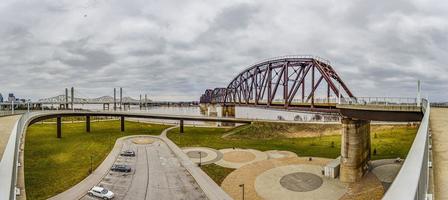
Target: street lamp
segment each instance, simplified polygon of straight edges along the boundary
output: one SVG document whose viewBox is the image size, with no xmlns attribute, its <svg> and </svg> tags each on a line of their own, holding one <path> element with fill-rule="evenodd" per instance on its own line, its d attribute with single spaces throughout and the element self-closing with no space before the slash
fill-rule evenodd
<svg viewBox="0 0 448 200">
<path fill-rule="evenodd" d="M 202 152 L 200 151 L 198 151 L 200 160 L 199 164 L 199 168 L 201 166 L 201 162 Z"/>
<path fill-rule="evenodd" d="M 242 187 L 242 199 L 244 200 L 245 199 L 244 192 L 244 184 L 240 184 L 239 187 Z"/>
</svg>

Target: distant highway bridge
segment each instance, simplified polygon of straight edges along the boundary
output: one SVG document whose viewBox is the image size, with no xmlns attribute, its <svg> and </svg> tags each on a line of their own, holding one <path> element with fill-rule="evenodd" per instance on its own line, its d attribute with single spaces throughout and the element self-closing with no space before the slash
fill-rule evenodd
<svg viewBox="0 0 448 200">
<path fill-rule="evenodd" d="M 28 101 L 0 102 L 0 107 L 4 110 L 11 110 L 16 107 L 24 108 L 34 110 L 40 110 L 44 109 L 44 105 L 50 105 L 52 108 L 55 104 L 57 109 L 66 110 L 70 109 L 74 109 L 75 105 L 102 105 L 103 110 L 129 110 L 131 106 L 138 106 L 141 108 L 156 106 L 183 106 L 196 105 L 199 103 L 196 101 L 155 101 L 148 99 L 146 94 L 143 99 L 141 95 L 139 100 L 129 97 L 122 97 L 122 90 L 120 87 L 120 94 L 118 99 L 116 95 L 116 90 L 114 90 L 114 97 L 110 96 L 104 96 L 96 98 L 87 98 L 75 97 L 74 88 L 71 88 L 71 94 L 69 94 L 67 88 L 65 95 L 58 95 L 58 96 L 40 99 L 37 101 Z"/>
</svg>

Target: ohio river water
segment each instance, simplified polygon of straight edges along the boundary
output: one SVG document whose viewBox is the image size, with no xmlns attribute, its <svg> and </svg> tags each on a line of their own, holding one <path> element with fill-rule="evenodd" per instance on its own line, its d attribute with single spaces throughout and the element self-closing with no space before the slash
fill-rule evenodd
<svg viewBox="0 0 448 200">
<path fill-rule="evenodd" d="M 328 116 L 321 116 L 323 115 L 316 116 L 316 114 L 293 111 L 271 110 L 259 108 L 247 107 L 235 107 L 235 117 L 238 118 L 257 119 L 274 120 L 297 121 L 338 121 L 339 119 L 334 117 Z M 157 114 L 185 115 L 192 116 L 206 116 L 210 114 L 208 112 L 202 113 L 199 106 L 181 106 L 183 107 L 176 106 L 166 107 L 168 106 L 142 108 L 141 110 L 138 106 L 131 106 L 131 112 L 145 112 Z M 102 110 L 101 105 L 75 105 L 75 109 L 76 108 L 95 110 Z M 162 123 L 177 123 L 177 121 L 168 120 L 146 119 L 135 119 L 141 121 L 152 121 Z M 220 123 L 198 122 L 190 122 L 186 121 L 185 124 L 210 125 L 220 125 Z M 222 117 L 221 107 L 217 107 L 215 116 Z"/>
</svg>

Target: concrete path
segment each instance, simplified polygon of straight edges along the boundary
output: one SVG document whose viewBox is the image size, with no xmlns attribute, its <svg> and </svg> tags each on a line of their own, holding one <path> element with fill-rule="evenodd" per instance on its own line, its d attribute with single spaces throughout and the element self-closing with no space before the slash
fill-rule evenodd
<svg viewBox="0 0 448 200">
<path fill-rule="evenodd" d="M 432 146 L 433 160 L 432 167 L 433 165 L 434 185 L 434 199 L 448 199 L 448 142 L 448 108 L 438 108 L 432 107 L 430 115 L 430 126 L 432 133 Z"/>
<path fill-rule="evenodd" d="M 0 161 L 1 159 L 4 151 L 10 136 L 12 130 L 14 126 L 17 121 L 21 116 L 22 115 L 16 115 L 12 116 L 0 117 Z"/>
<path fill-rule="evenodd" d="M 211 148 L 205 147 L 186 147 L 181 149 L 184 151 L 184 152 L 194 163 L 204 165 L 211 164 L 216 162 L 222 159 L 223 155 L 220 151 Z"/>
<path fill-rule="evenodd" d="M 229 149 L 220 149 L 219 151 L 223 154 L 223 158 L 215 163 L 216 164 L 223 167 L 237 169 L 245 165 L 247 165 L 258 161 L 267 160 L 268 158 L 267 153 L 263 152 L 253 149 L 227 148 Z"/>
<path fill-rule="evenodd" d="M 160 138 L 165 141 L 170 148 L 176 155 L 178 157 L 182 164 L 194 178 L 198 184 L 207 196 L 211 200 L 217 199 L 215 200 L 231 200 L 232 198 L 218 185 L 204 172 L 196 165 L 198 164 L 193 163 L 190 159 L 178 146 L 168 139 L 166 135 L 168 131 L 178 127 L 172 127 L 163 131 Z"/>
</svg>

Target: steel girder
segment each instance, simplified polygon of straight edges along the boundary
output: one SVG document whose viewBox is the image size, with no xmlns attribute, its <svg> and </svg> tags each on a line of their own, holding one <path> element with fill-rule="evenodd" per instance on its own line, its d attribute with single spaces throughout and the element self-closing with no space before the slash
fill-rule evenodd
<svg viewBox="0 0 448 200">
<path fill-rule="evenodd" d="M 329 63 L 315 58 L 297 57 L 291 57 L 289 58 L 273 59 L 256 64 L 243 71 L 231 81 L 227 88 L 219 88 L 215 89 L 213 95 L 216 103 L 248 104 L 257 105 L 281 105 L 287 108 L 292 106 L 293 102 L 299 102 L 303 104 L 309 104 L 312 108 L 315 104 L 315 99 L 318 93 L 324 93 L 323 98 L 330 99 L 330 97 L 355 97 Z M 223 98 L 223 91 L 225 94 Z"/>
</svg>

